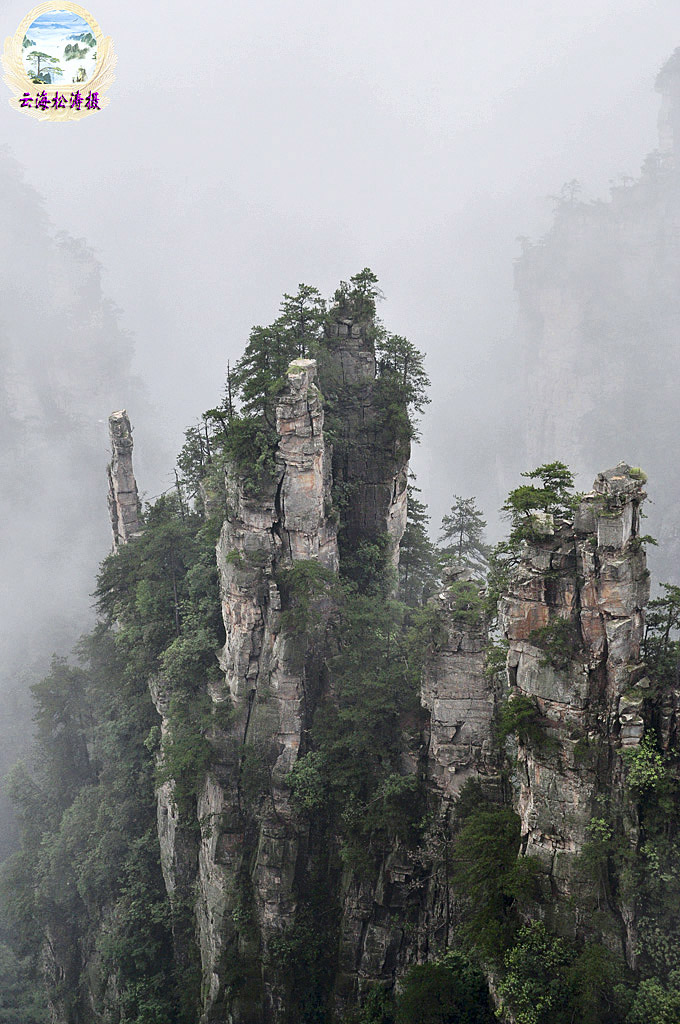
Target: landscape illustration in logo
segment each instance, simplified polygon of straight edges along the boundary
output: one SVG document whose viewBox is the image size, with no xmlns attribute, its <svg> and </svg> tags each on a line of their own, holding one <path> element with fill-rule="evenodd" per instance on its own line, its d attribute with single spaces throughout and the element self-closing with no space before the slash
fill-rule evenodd
<svg viewBox="0 0 680 1024">
<path fill-rule="evenodd" d="M 78 84 L 87 82 L 94 74 L 97 58 L 97 41 L 91 27 L 85 19 L 74 12 L 63 10 L 54 10 L 42 14 L 34 20 L 27 31 L 22 44 L 23 63 L 29 77 L 34 84 Z"/>
</svg>

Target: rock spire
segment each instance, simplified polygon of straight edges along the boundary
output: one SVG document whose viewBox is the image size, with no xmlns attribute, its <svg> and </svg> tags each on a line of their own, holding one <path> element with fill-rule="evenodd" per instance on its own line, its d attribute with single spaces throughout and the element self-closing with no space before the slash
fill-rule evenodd
<svg viewBox="0 0 680 1024">
<path fill-rule="evenodd" d="M 114 551 L 142 532 L 142 526 L 140 518 L 141 508 L 132 462 L 133 439 L 131 426 L 126 409 L 111 413 L 109 420 L 109 430 L 112 452 L 112 460 L 108 467 L 108 500 L 112 527 Z"/>
</svg>

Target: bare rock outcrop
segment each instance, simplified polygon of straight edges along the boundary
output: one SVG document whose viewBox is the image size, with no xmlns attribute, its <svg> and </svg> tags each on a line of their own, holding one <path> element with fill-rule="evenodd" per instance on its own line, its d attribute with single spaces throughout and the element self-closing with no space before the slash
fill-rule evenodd
<svg viewBox="0 0 680 1024">
<path fill-rule="evenodd" d="M 109 488 L 108 493 L 108 501 L 112 527 L 114 550 L 140 534 L 142 530 L 141 517 L 141 506 L 132 461 L 133 442 L 131 425 L 126 410 L 113 412 L 109 417 L 109 430 L 112 452 L 112 460 L 107 468 Z"/>
<path fill-rule="evenodd" d="M 336 525 L 331 506 L 330 458 L 323 437 L 323 409 L 314 360 L 297 360 L 289 367 L 286 389 L 277 406 L 278 443 L 275 478 L 251 494 L 246 481 L 233 470 L 228 473 L 226 516 L 217 548 L 226 642 L 220 658 L 225 680 L 209 687 L 216 723 L 212 738 L 217 756 L 200 792 L 198 812 L 202 827 L 199 860 L 198 924 L 205 993 L 205 1020 L 221 1019 L 227 1005 L 234 1021 L 276 1019 L 282 1008 L 281 980 L 275 972 L 272 942 L 292 924 L 296 905 L 294 879 L 302 835 L 291 805 L 286 777 L 297 758 L 305 728 L 309 723 L 318 689 L 318 673 L 308 641 L 287 628 L 282 616 L 281 572 L 301 562 L 314 563 L 332 575 L 338 568 Z M 234 1000 L 229 990 L 229 963 L 253 965 L 254 976 L 249 992 Z M 315 608 L 321 621 L 328 612 L 329 602 L 321 596 Z M 251 948 L 253 934 L 258 934 L 256 954 Z"/>
<path fill-rule="evenodd" d="M 644 730 L 645 667 L 640 660 L 644 608 L 649 596 L 649 579 L 639 533 L 640 507 L 645 497 L 642 474 L 623 463 L 596 478 L 593 491 L 583 497 L 573 522 L 544 520 L 534 538 L 523 542 L 508 594 L 500 602 L 500 623 L 509 645 L 507 666 L 511 698 L 533 702 L 536 718 L 532 737 L 519 738 L 515 779 L 515 805 L 521 819 L 523 852 L 538 859 L 555 895 L 564 898 L 584 893 L 577 857 L 588 838 L 588 825 L 603 812 L 597 801 L 606 793 L 613 814 L 618 814 L 633 842 L 636 827 L 633 812 L 624 799 L 622 749 L 638 744 Z"/>
<path fill-rule="evenodd" d="M 433 645 L 424 667 L 421 689 L 421 703 L 429 713 L 428 750 L 428 767 L 430 777 L 447 804 L 456 797 L 467 779 L 478 774 L 495 775 L 497 771 L 496 762 L 492 749 L 492 729 L 495 706 L 495 695 L 493 681 L 485 670 L 486 651 L 488 644 L 488 626 L 481 608 L 479 587 L 470 574 L 460 573 L 434 600 L 442 627 L 442 634 Z"/>
<path fill-rule="evenodd" d="M 321 380 L 324 393 L 332 397 L 337 435 L 335 439 L 333 457 L 333 478 L 335 483 L 346 486 L 345 534 L 348 545 L 353 548 L 362 540 L 386 535 L 388 539 L 388 558 L 394 566 L 398 564 L 400 543 L 406 527 L 408 466 L 410 455 L 410 442 L 396 436 L 393 428 L 385 433 L 376 384 L 375 327 L 373 319 L 360 315 L 347 315 L 346 309 L 332 318 L 326 328 L 328 351 L 321 367 Z"/>
</svg>

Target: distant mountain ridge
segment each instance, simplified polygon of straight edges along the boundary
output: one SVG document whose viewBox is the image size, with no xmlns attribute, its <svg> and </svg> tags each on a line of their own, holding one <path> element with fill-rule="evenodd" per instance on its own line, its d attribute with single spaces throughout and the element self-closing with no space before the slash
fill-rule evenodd
<svg viewBox="0 0 680 1024">
<path fill-rule="evenodd" d="M 85 32 L 78 35 L 74 35 L 69 37 L 70 40 L 76 42 L 83 42 L 86 46 L 91 47 L 96 46 L 96 40 L 91 32 Z"/>
</svg>

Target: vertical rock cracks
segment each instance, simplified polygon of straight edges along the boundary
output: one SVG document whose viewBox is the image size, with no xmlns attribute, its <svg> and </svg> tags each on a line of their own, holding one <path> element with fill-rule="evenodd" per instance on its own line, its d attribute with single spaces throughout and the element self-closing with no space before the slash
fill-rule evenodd
<svg viewBox="0 0 680 1024">
<path fill-rule="evenodd" d="M 133 443 L 130 422 L 126 411 L 122 410 L 109 415 L 109 430 L 112 452 L 112 460 L 108 467 L 108 500 L 112 529 L 114 550 L 142 531 L 140 517 L 141 509 L 132 462 Z"/>
<path fill-rule="evenodd" d="M 322 388 L 333 409 L 334 442 L 333 461 L 333 483 L 345 489 L 343 519 L 347 546 L 352 549 L 361 541 L 387 536 L 388 558 L 395 567 L 398 563 L 400 542 L 406 526 L 408 469 L 411 443 L 386 429 L 376 381 L 376 358 L 373 337 L 375 331 L 372 318 L 337 313 L 326 327 L 327 351 L 320 368 Z"/>
<path fill-rule="evenodd" d="M 542 536 L 524 542 L 508 593 L 500 602 L 500 624 L 509 644 L 508 663 L 511 697 L 533 700 L 539 721 L 532 740 L 518 741 L 514 802 L 520 816 L 524 853 L 536 857 L 557 898 L 576 897 L 576 926 L 587 907 L 587 886 L 577 859 L 588 839 L 588 823 L 607 812 L 619 819 L 633 844 L 637 826 L 634 810 L 626 800 L 621 750 L 639 743 L 644 729 L 645 693 L 649 685 L 640 656 L 643 633 L 643 609 L 649 597 L 649 576 L 639 534 L 640 507 L 645 497 L 642 474 L 623 463 L 597 477 L 592 493 L 583 496 L 573 522 L 544 523 Z M 621 939 L 630 960 L 631 936 Z M 625 906 L 617 908 L 625 920 L 631 918 Z"/>
<path fill-rule="evenodd" d="M 271 942 L 293 923 L 296 901 L 293 885 L 300 838 L 285 779 L 297 757 L 304 729 L 308 726 L 319 684 L 309 659 L 303 656 L 304 639 L 282 625 L 282 597 L 277 573 L 302 561 L 313 561 L 335 574 L 339 568 L 335 519 L 331 515 L 331 465 L 323 434 L 323 408 L 314 361 L 299 359 L 289 366 L 286 388 L 277 406 L 276 478 L 254 496 L 248 494 L 243 480 L 233 471 L 228 474 L 226 515 L 217 550 L 226 642 L 220 658 L 225 680 L 209 689 L 215 711 L 228 709 L 234 720 L 227 729 L 214 728 L 215 765 L 207 775 L 198 801 L 202 828 L 199 858 L 198 922 L 204 979 L 205 1020 L 222 1020 L 224 1000 L 231 1002 L 235 1020 L 256 1020 L 258 1012 L 273 1018 L 282 1010 L 282 995 L 272 962 Z M 248 960 L 252 935 L 257 933 L 257 979 L 241 1000 L 230 991 L 230 968 L 236 960 Z M 319 615 L 328 615 L 328 607 L 318 608 Z"/>
</svg>

